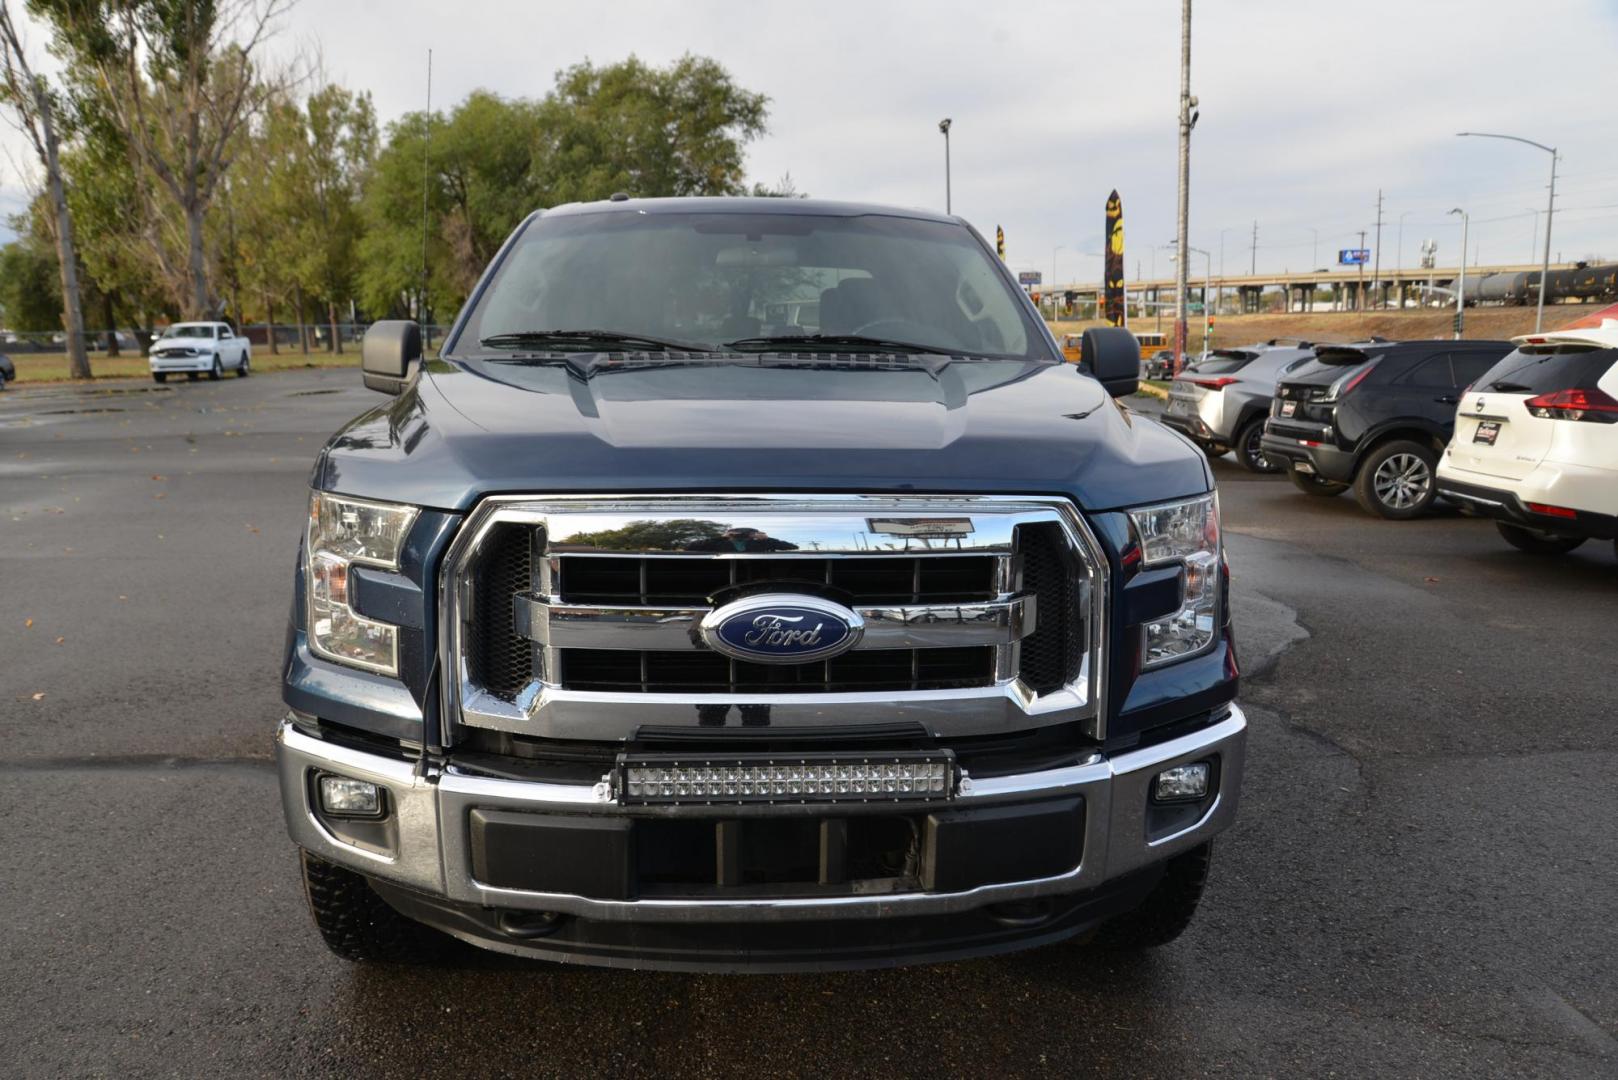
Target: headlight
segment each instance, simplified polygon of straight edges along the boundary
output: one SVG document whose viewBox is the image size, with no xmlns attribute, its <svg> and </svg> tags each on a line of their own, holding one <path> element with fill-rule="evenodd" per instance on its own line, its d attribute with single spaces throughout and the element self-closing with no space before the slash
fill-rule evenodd
<svg viewBox="0 0 1618 1080">
<path fill-rule="evenodd" d="M 1185 565 L 1186 587 L 1182 608 L 1171 616 L 1144 625 L 1142 668 L 1150 668 L 1199 653 L 1211 647 L 1217 635 L 1220 611 L 1221 557 L 1217 495 L 1212 492 L 1200 498 L 1129 511 L 1141 551 L 1143 568 L 1178 563 Z"/>
<path fill-rule="evenodd" d="M 313 652 L 328 659 L 389 675 L 398 674 L 397 627 L 358 615 L 350 606 L 349 571 L 352 565 L 368 565 L 390 570 L 398 570 L 400 550 L 418 511 L 413 507 L 366 502 L 316 492 L 311 497 L 307 544 L 308 639 Z"/>
</svg>

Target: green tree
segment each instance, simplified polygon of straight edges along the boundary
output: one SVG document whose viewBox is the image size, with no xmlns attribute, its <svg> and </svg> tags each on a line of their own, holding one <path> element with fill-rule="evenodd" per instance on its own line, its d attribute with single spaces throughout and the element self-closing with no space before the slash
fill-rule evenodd
<svg viewBox="0 0 1618 1080">
<path fill-rule="evenodd" d="M 60 321 L 65 333 L 71 373 L 80 379 L 91 376 L 85 337 L 75 232 L 61 161 L 63 134 L 59 94 L 33 68 L 13 22 L 9 4 L 0 0 L 0 102 L 14 113 L 18 129 L 26 135 L 42 173 L 49 210 L 49 229 L 56 251 L 56 267 L 59 278 Z"/>
<path fill-rule="evenodd" d="M 0 248 L 0 323 L 13 330 L 49 330 L 57 325 L 62 309 L 57 263 L 54 252 L 48 249 L 42 251 L 32 238 L 24 236 Z M 21 227 L 24 222 L 13 220 L 13 227 Z"/>
<path fill-rule="evenodd" d="M 640 196 L 744 195 L 744 145 L 765 133 L 768 97 L 740 88 L 718 61 L 687 55 L 666 68 L 651 67 L 635 57 L 599 68 L 586 61 L 558 74 L 556 87 L 542 105 L 543 152 L 536 156 L 541 191 L 551 203 L 604 198 L 617 191 Z"/>
<path fill-rule="evenodd" d="M 78 84 L 95 89 L 106 115 L 122 135 L 142 199 L 148 245 L 185 316 L 204 317 L 217 308 L 206 248 L 206 221 L 228 167 L 227 151 L 237 131 L 291 76 L 267 79 L 254 61 L 291 0 L 30 0 L 30 9 L 50 22 L 55 32 L 53 49 L 67 61 Z M 161 227 L 171 209 L 184 227 L 183 247 L 176 251 Z"/>
</svg>

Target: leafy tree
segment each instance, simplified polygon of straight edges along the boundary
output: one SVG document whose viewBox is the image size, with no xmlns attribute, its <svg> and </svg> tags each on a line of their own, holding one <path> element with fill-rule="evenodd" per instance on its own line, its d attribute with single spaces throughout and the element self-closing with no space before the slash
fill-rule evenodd
<svg viewBox="0 0 1618 1080">
<path fill-rule="evenodd" d="M 292 76 L 268 79 L 253 61 L 291 0 L 30 0 L 30 9 L 52 22 L 56 48 L 84 84 L 97 90 L 107 117 L 122 135 L 144 205 L 147 243 L 187 318 L 205 317 L 217 308 L 206 255 L 205 225 L 228 166 L 227 151 L 238 129 Z M 184 247 L 178 254 L 163 236 L 162 221 L 171 207 L 184 226 Z"/>
<path fill-rule="evenodd" d="M 61 324 L 65 332 L 71 373 L 78 378 L 90 378 L 91 372 L 85 341 L 74 226 L 61 164 L 62 136 L 59 97 L 42 76 L 35 73 L 15 28 L 9 5 L 0 0 L 0 104 L 8 105 L 15 115 L 18 127 L 26 136 L 42 171 L 50 213 L 50 230 L 56 250 Z"/>
<path fill-rule="evenodd" d="M 743 146 L 765 132 L 768 97 L 739 88 L 719 62 L 687 55 L 666 68 L 651 67 L 635 57 L 599 69 L 586 61 L 558 74 L 556 88 L 542 105 L 543 152 L 535 157 L 542 191 L 551 203 L 604 198 L 619 190 L 635 196 L 744 195 Z"/>
<path fill-rule="evenodd" d="M 44 330 L 54 327 L 61 316 L 62 304 L 56 256 L 49 249 L 43 250 L 29 237 L 24 236 L 0 248 L 0 323 L 13 330 Z M 23 222 L 14 221 L 14 228 Z"/>
</svg>

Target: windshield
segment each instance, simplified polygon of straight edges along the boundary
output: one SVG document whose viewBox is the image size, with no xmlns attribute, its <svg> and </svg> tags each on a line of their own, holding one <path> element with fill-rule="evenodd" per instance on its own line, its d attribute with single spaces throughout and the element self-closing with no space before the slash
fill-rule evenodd
<svg viewBox="0 0 1618 1080">
<path fill-rule="evenodd" d="M 162 334 L 161 338 L 213 338 L 213 327 L 208 324 L 177 324 L 167 328 Z"/>
<path fill-rule="evenodd" d="M 541 348 L 547 343 L 498 338 L 544 331 L 597 331 L 712 350 L 738 342 L 755 349 L 769 344 L 747 339 L 851 335 L 912 343 L 943 353 L 1054 360 L 1025 304 L 973 233 L 957 224 L 874 214 L 855 216 L 749 213 L 627 213 L 622 211 L 541 217 L 528 224 L 482 294 L 449 351 L 464 354 L 495 346 Z M 600 342 L 598 348 L 643 349 L 645 342 Z"/>
</svg>

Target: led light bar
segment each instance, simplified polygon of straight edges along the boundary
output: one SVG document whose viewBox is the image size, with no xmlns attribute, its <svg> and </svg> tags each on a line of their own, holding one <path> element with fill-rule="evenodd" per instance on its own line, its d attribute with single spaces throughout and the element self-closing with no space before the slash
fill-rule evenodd
<svg viewBox="0 0 1618 1080">
<path fill-rule="evenodd" d="M 629 804 L 684 804 L 875 802 L 949 799 L 955 789 L 955 769 L 950 756 L 917 754 L 837 758 L 765 756 L 697 760 L 671 757 L 621 758 L 617 789 L 622 800 Z"/>
</svg>

